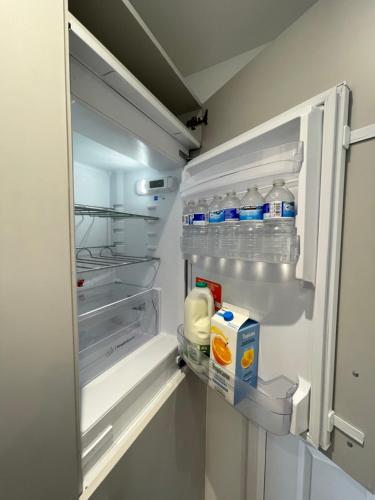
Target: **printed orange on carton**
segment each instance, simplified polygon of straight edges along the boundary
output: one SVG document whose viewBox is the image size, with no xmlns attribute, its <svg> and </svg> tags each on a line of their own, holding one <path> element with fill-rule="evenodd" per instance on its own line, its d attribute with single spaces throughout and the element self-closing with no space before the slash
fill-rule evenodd
<svg viewBox="0 0 375 500">
<path fill-rule="evenodd" d="M 209 377 L 211 386 L 224 396 L 226 400 L 232 404 L 237 404 L 241 398 L 242 393 L 239 386 L 244 382 L 256 387 L 257 376 L 259 341 L 259 323 L 249 318 L 246 310 L 230 304 L 224 303 L 222 308 L 214 314 L 211 320 L 210 353 L 211 359 Z"/>
</svg>

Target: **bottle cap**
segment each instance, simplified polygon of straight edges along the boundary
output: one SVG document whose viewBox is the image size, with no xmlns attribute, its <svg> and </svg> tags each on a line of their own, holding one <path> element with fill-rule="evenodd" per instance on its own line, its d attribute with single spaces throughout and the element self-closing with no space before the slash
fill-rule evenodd
<svg viewBox="0 0 375 500">
<path fill-rule="evenodd" d="M 232 312 L 230 311 L 225 311 L 223 315 L 223 318 L 225 321 L 229 321 L 233 320 L 234 316 Z"/>
<path fill-rule="evenodd" d="M 196 282 L 196 287 L 201 288 L 206 288 L 208 286 L 206 282 L 204 282 L 198 281 L 200 282 Z"/>
</svg>

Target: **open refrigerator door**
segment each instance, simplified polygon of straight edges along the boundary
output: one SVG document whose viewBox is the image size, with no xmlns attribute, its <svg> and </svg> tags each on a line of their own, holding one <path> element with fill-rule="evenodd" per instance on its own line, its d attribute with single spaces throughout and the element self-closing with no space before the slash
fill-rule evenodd
<svg viewBox="0 0 375 500">
<path fill-rule="evenodd" d="M 247 310 L 250 318 L 260 323 L 258 385 L 241 391 L 243 397 L 235 406 L 241 413 L 267 431 L 282 435 L 290 433 L 303 436 L 313 447 L 327 449 L 330 444 L 329 414 L 332 406 L 334 354 L 336 324 L 337 298 L 345 151 L 344 138 L 347 119 L 349 89 L 343 84 L 197 157 L 184 168 L 180 194 L 187 204 L 209 206 L 214 197 L 232 193 L 241 200 L 249 187 L 256 186 L 263 197 L 269 192 L 274 182 L 281 178 L 294 196 L 296 207 L 295 226 L 287 231 L 267 231 L 266 226 L 256 234 L 241 230 L 241 221 L 229 225 L 211 224 L 194 226 L 181 237 L 181 250 L 188 264 L 190 286 L 202 278 L 222 285 L 223 300 Z M 179 336 L 180 354 L 192 370 L 212 388 L 212 357 L 204 360 L 203 370 L 196 370 L 188 357 L 189 343 L 180 330 Z M 220 366 L 223 379 L 231 380 L 231 374 Z M 232 385 L 243 388 L 242 380 L 232 380 Z"/>
</svg>

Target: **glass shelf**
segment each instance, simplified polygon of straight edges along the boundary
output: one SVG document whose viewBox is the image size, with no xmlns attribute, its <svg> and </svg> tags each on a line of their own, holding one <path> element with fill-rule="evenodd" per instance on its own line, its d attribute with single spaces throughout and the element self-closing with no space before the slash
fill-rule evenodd
<svg viewBox="0 0 375 500">
<path fill-rule="evenodd" d="M 191 255 L 207 256 L 221 258 L 238 259 L 246 261 L 271 263 L 274 264 L 294 264 L 298 261 L 299 255 L 299 237 L 296 233 L 288 234 L 283 233 L 279 234 L 263 234 L 255 236 L 247 234 L 234 233 L 234 228 L 225 228 L 228 234 L 220 235 L 220 233 L 210 234 L 203 230 L 196 230 L 196 232 L 181 238 L 181 251 L 188 260 Z"/>
<path fill-rule="evenodd" d="M 266 381 L 258 377 L 256 388 L 237 378 L 220 365 L 220 367 L 198 349 L 184 337 L 182 324 L 178 328 L 178 337 L 179 353 L 192 371 L 206 384 L 225 399 L 224 395 L 212 383 L 212 378 L 218 374 L 226 379 L 239 396 L 239 400 L 233 407 L 247 418 L 266 430 L 277 435 L 287 435 L 290 430 L 293 403 L 292 398 L 298 386 L 287 378 L 282 376 Z M 191 361 L 199 359 L 199 363 Z"/>
<path fill-rule="evenodd" d="M 78 318 L 79 340 L 80 378 L 81 387 L 85 385 L 97 376 L 153 338 L 159 333 L 159 295 L 156 289 L 151 289 L 94 309 L 86 310 L 100 301 L 94 292 L 86 305 L 82 309 Z M 107 295 L 113 293 L 113 291 L 107 291 Z"/>
<path fill-rule="evenodd" d="M 117 210 L 111 208 L 103 207 L 92 206 L 88 205 L 76 204 L 75 207 L 75 215 L 80 216 L 85 216 L 116 219 L 121 219 L 130 218 L 135 219 L 150 220 L 155 221 L 160 219 L 154 216 L 144 215 L 140 214 L 136 214 L 129 212 L 125 212 Z"/>
</svg>

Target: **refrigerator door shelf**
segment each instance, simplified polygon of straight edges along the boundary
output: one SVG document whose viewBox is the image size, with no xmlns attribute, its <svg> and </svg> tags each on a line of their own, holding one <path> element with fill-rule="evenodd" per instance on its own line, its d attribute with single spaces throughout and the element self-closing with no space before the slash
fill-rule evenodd
<svg viewBox="0 0 375 500">
<path fill-rule="evenodd" d="M 293 406 L 293 395 L 299 386 L 284 376 L 280 376 L 268 381 L 264 381 L 258 377 L 256 388 L 239 379 L 229 372 L 223 367 L 219 367 L 224 378 L 229 381 L 229 387 L 241 395 L 238 403 L 232 406 L 244 416 L 258 425 L 267 431 L 277 435 L 287 435 L 290 431 Z M 213 361 L 200 351 L 183 336 L 183 327 L 181 324 L 178 329 L 178 342 L 180 354 L 186 363 L 199 378 L 211 388 L 212 372 L 214 365 Z M 194 358 L 200 359 L 199 365 L 190 362 L 192 352 L 194 352 Z"/>
<path fill-rule="evenodd" d="M 216 236 L 206 230 L 199 233 L 195 233 L 181 238 L 181 249 L 186 259 L 189 261 L 192 255 L 206 256 L 211 257 L 233 259 L 256 262 L 262 262 L 274 264 L 293 264 L 297 263 L 299 256 L 299 239 L 298 235 L 294 233 L 288 234 L 262 234 L 255 236 L 245 235 L 241 235 L 239 226 L 230 228 L 234 234 L 230 235 L 221 235 L 218 231 Z M 236 228 L 239 233 L 235 234 Z"/>
<path fill-rule="evenodd" d="M 272 185 L 272 181 L 278 178 L 293 179 L 297 177 L 302 165 L 304 156 L 304 145 L 302 141 L 287 142 L 271 147 L 267 147 L 267 140 L 270 145 L 276 141 L 273 130 L 263 142 L 256 141 L 252 144 L 244 144 L 234 149 L 231 154 L 219 154 L 211 159 L 204 160 L 204 154 L 188 163 L 183 172 L 181 187 L 181 195 L 183 199 L 197 199 L 202 197 L 211 198 L 213 194 L 227 192 L 234 189 L 237 193 L 245 192 L 247 185 L 255 184 L 261 189 L 269 189 Z M 299 120 L 295 120 L 293 128 L 297 130 L 299 126 Z M 287 135 L 282 138 L 289 140 Z M 276 139 L 281 140 L 278 134 Z M 260 145 L 266 146 L 263 150 Z"/>
</svg>

